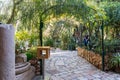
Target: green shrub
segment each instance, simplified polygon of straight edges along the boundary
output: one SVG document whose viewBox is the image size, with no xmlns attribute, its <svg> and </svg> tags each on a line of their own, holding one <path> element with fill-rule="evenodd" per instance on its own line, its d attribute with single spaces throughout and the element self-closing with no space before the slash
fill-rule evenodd
<svg viewBox="0 0 120 80">
<path fill-rule="evenodd" d="M 120 39 L 113 39 L 111 40 L 105 40 L 104 44 L 105 42 L 105 46 L 111 46 L 120 45 Z"/>
<path fill-rule="evenodd" d="M 120 53 L 114 53 L 110 61 L 110 66 L 113 67 L 120 67 Z"/>
<path fill-rule="evenodd" d="M 37 51 L 37 47 L 32 47 L 27 51 L 25 53 L 27 56 L 27 61 L 28 61 L 36 57 Z"/>
<path fill-rule="evenodd" d="M 34 58 L 35 56 L 32 54 L 28 52 L 26 52 L 27 60 L 28 61 Z"/>
<path fill-rule="evenodd" d="M 118 48 L 119 50 L 120 40 L 120 39 L 114 39 L 110 40 L 105 40 L 104 45 L 105 43 L 106 52 L 110 53 L 108 52 L 114 52 L 115 53 Z"/>
<path fill-rule="evenodd" d="M 68 44 L 66 43 L 61 43 L 59 47 L 63 50 L 67 50 L 68 46 Z"/>
<path fill-rule="evenodd" d="M 75 44 L 72 44 L 72 43 L 68 45 L 68 49 L 71 50 L 75 50 L 76 46 L 75 48 Z"/>
<path fill-rule="evenodd" d="M 49 46 L 53 47 L 54 43 L 54 40 L 51 38 L 45 38 L 44 42 L 44 46 Z"/>
</svg>

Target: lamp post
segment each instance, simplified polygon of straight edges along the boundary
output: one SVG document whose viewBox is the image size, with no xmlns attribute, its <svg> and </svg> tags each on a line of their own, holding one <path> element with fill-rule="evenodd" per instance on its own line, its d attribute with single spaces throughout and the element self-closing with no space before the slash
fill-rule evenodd
<svg viewBox="0 0 120 80">
<path fill-rule="evenodd" d="M 105 57 L 104 44 L 104 24 L 102 19 L 101 29 L 102 33 L 102 69 L 104 72 L 105 68 Z"/>
<path fill-rule="evenodd" d="M 40 39 L 40 46 L 42 46 L 42 34 L 43 30 L 42 32 L 43 24 L 43 22 L 41 18 L 40 20 L 40 28 L 39 26 L 40 32 L 39 31 Z"/>
<path fill-rule="evenodd" d="M 40 75 L 42 78 L 42 80 L 44 80 L 44 59 L 39 59 L 40 65 Z M 43 22 L 41 17 L 40 19 L 40 25 L 39 29 L 40 29 L 39 35 L 40 39 L 40 46 L 44 45 L 43 44 L 42 41 L 43 43 L 42 39 L 42 35 L 43 31 L 42 32 L 43 26 Z M 42 53 L 42 52 L 41 51 L 41 53 Z"/>
</svg>

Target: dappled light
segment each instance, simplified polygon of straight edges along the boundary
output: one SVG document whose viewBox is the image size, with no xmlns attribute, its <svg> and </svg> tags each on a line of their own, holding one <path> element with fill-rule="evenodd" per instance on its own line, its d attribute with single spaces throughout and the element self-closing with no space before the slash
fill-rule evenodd
<svg viewBox="0 0 120 80">
<path fill-rule="evenodd" d="M 120 80 L 120 75 L 116 73 L 120 73 L 120 0 L 0 0 L 0 34 L 1 38 L 0 39 L 0 51 L 1 55 L 0 60 L 0 71 L 1 75 L 0 76 L 0 80 L 7 80 L 10 78 L 13 80 L 110 80 Z M 12 70 L 10 73 L 10 69 Z"/>
</svg>

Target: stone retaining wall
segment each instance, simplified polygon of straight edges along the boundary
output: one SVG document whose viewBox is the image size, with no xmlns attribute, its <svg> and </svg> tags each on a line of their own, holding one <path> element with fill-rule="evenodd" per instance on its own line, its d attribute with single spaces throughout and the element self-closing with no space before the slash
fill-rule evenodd
<svg viewBox="0 0 120 80">
<path fill-rule="evenodd" d="M 96 66 L 97 68 L 102 69 L 102 56 L 100 54 L 90 51 L 87 50 L 79 47 L 77 48 L 78 52 L 78 55 L 84 58 L 92 64 Z M 109 63 L 110 56 L 109 55 L 105 55 L 105 70 L 109 70 L 110 68 L 108 63 Z"/>
</svg>

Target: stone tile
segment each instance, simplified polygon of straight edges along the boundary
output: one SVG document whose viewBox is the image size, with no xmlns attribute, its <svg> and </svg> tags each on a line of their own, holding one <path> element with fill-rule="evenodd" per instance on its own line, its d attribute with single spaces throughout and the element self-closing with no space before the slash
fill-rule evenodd
<svg viewBox="0 0 120 80">
<path fill-rule="evenodd" d="M 78 80 L 88 80 L 88 78 L 84 77 L 79 77 Z"/>
<path fill-rule="evenodd" d="M 94 74 L 93 77 L 97 78 L 101 78 L 101 75 L 97 74 Z"/>
<path fill-rule="evenodd" d="M 49 80 L 63 80 L 65 79 L 59 78 L 61 77 L 51 76 Z"/>
<path fill-rule="evenodd" d="M 49 70 L 45 72 L 48 73 L 52 75 L 59 73 L 59 71 L 55 69 L 56 70 Z"/>
<path fill-rule="evenodd" d="M 57 53 L 57 49 L 54 53 L 51 52 L 52 55 L 51 56 L 49 59 L 46 59 L 45 64 L 46 65 L 45 70 L 45 74 L 46 80 L 120 80 L 120 74 L 118 74 L 111 72 L 104 72 L 98 69 L 84 59 L 79 56 L 77 56 L 77 51 L 63 51 L 59 50 Z"/>
<path fill-rule="evenodd" d="M 116 80 L 120 80 L 120 78 L 116 78 Z"/>
</svg>

